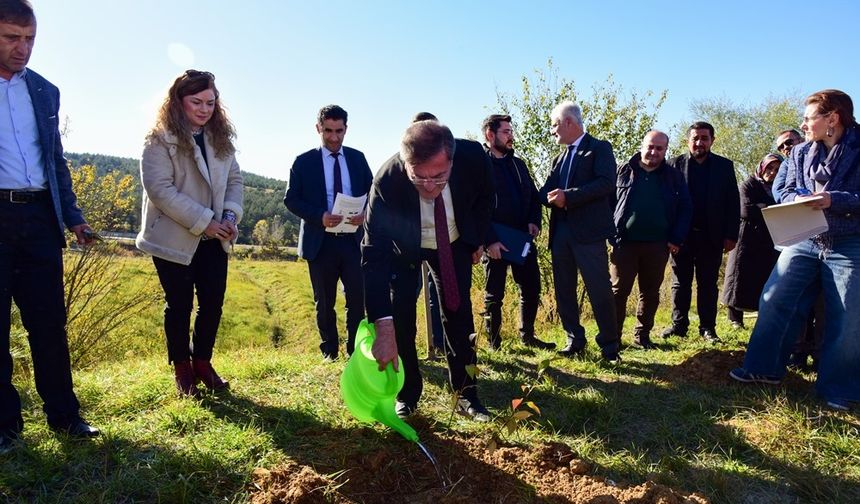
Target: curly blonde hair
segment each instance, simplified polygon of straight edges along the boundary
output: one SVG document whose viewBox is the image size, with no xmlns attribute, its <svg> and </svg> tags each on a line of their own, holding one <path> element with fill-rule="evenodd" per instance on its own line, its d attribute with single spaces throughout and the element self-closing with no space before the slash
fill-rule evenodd
<svg viewBox="0 0 860 504">
<path fill-rule="evenodd" d="M 215 151 L 216 157 L 223 159 L 235 153 L 236 150 L 233 141 L 236 137 L 235 129 L 221 103 L 219 93 L 214 83 L 215 77 L 209 72 L 194 70 L 188 70 L 174 80 L 158 113 L 155 125 L 147 136 L 147 141 L 151 141 L 162 131 L 170 132 L 178 138 L 180 149 L 193 154 L 194 146 L 192 135 L 192 128 L 183 109 L 182 99 L 187 96 L 197 94 L 209 88 L 213 91 L 216 97 L 213 114 L 205 126 Z"/>
</svg>

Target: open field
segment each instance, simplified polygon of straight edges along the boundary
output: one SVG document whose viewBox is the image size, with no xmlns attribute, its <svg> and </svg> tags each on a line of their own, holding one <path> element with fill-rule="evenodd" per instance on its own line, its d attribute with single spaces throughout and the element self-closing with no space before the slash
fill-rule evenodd
<svg viewBox="0 0 860 504">
<path fill-rule="evenodd" d="M 514 339 L 514 289 L 507 295 L 504 350 L 490 353 L 482 336 L 479 343 L 480 395 L 496 417 L 489 425 L 475 424 L 453 414 L 442 362 L 425 363 L 425 389 L 418 415 L 410 420 L 455 485 L 441 494 L 433 470 L 413 446 L 382 428 L 364 426 L 353 420 L 340 401 L 338 379 L 345 362 L 323 365 L 318 352 L 311 291 L 303 262 L 231 261 L 227 299 L 214 362 L 220 374 L 231 381 L 231 392 L 192 400 L 176 398 L 160 330 L 162 305 L 156 299 L 105 352 L 99 362 L 74 373 L 85 417 L 104 431 L 94 442 L 79 442 L 55 435 L 46 428 L 39 399 L 25 365 L 17 365 L 14 381 L 22 396 L 26 426 L 19 449 L 0 457 L 0 498 L 13 502 L 271 502 L 540 502 L 679 502 L 683 500 L 625 500 L 605 494 L 602 501 L 574 493 L 577 482 L 598 482 L 614 489 L 653 483 L 719 503 L 860 502 L 860 448 L 858 416 L 824 410 L 813 394 L 813 375 L 791 373 L 781 387 L 745 387 L 729 382 L 727 371 L 740 362 L 748 331 L 732 331 L 722 315 L 718 331 L 726 343 L 714 349 L 696 338 L 659 340 L 661 351 L 625 350 L 621 365 L 602 364 L 591 340 L 589 354 L 581 360 L 552 360 L 544 376 L 538 379 L 537 367 L 554 354 L 524 348 Z M 522 385 L 536 385 L 530 396 L 542 413 L 524 421 L 512 433 L 503 427 L 511 412 L 511 400 L 522 396 Z M 124 257 L 126 289 L 139 289 L 156 280 L 151 262 L 143 257 Z M 534 452 L 566 444 L 563 467 L 529 465 Z M 272 482 L 285 473 L 296 494 L 270 492 Z M 543 321 L 539 336 L 563 344 L 562 332 Z M 290 474 L 314 474 L 313 485 L 303 488 Z M 669 320 L 665 307 L 658 315 L 658 329 Z M 478 313 L 480 293 L 475 289 L 473 303 Z M 470 471 L 481 472 L 483 480 L 468 477 Z M 423 316 L 419 306 L 419 330 L 423 332 Z"/>
</svg>

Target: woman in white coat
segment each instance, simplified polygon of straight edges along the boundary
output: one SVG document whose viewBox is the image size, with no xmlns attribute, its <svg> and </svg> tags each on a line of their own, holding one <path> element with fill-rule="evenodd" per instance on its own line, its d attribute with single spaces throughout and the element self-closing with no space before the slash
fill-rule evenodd
<svg viewBox="0 0 860 504">
<path fill-rule="evenodd" d="M 212 73 L 188 70 L 174 81 L 160 110 L 154 127 L 147 136 L 141 163 L 141 178 L 144 189 L 142 227 L 135 242 L 139 249 L 151 255 L 165 295 L 164 326 L 167 342 L 168 358 L 174 367 L 177 390 L 183 395 L 196 396 L 198 380 L 213 390 L 228 388 L 228 383 L 220 378 L 211 365 L 212 353 L 221 316 L 226 285 L 228 254 L 238 235 L 237 224 L 242 217 L 243 191 L 242 177 L 235 156 L 235 129 L 223 110 Z M 189 334 L 195 289 L 198 303 L 192 336 Z"/>
</svg>

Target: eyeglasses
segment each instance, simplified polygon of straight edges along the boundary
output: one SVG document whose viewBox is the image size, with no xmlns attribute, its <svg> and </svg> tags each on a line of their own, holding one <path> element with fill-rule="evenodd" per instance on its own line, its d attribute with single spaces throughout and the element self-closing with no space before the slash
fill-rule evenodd
<svg viewBox="0 0 860 504">
<path fill-rule="evenodd" d="M 802 120 L 802 124 L 805 124 L 810 123 L 820 118 L 823 118 L 828 116 L 832 114 L 832 111 L 824 114 L 817 114 L 810 116 L 804 116 Z"/>
<path fill-rule="evenodd" d="M 420 177 L 410 176 L 409 178 L 413 185 L 418 186 L 425 186 L 429 184 L 436 186 L 442 186 L 448 183 L 448 178 L 424 178 Z"/>
</svg>

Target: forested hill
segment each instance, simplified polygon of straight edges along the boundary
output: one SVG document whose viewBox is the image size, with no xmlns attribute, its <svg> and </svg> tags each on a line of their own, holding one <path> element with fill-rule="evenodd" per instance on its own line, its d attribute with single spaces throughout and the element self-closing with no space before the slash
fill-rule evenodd
<svg viewBox="0 0 860 504">
<path fill-rule="evenodd" d="M 251 243 L 251 235 L 255 225 L 261 220 L 271 221 L 279 220 L 284 226 L 284 243 L 288 245 L 296 245 L 299 226 L 299 219 L 287 211 L 283 203 L 283 197 L 286 185 L 284 181 L 243 171 L 243 179 L 245 187 L 244 200 L 245 215 L 240 225 L 240 243 Z M 73 169 L 87 164 L 95 166 L 99 175 L 115 172 L 133 177 L 139 189 L 139 159 L 88 153 L 74 153 L 66 152 L 65 156 Z M 117 231 L 138 231 L 140 215 L 131 215 L 127 221 L 131 222 L 130 229 Z M 138 189 L 138 200 L 141 193 Z M 139 209 L 139 204 L 133 207 Z"/>
</svg>

